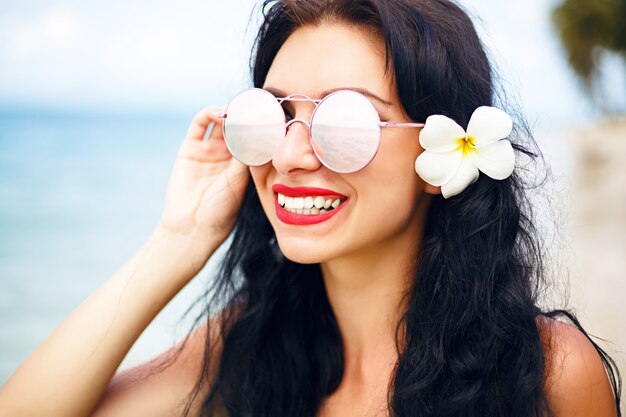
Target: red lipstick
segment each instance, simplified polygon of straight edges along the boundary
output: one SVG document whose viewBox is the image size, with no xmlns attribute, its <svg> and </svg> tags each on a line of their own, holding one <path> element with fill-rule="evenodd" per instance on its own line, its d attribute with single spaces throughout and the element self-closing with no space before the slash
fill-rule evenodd
<svg viewBox="0 0 626 417">
<path fill-rule="evenodd" d="M 283 208 L 278 202 L 278 196 L 275 194 L 274 198 L 276 214 L 279 220 L 287 224 L 298 225 L 310 225 L 320 223 L 329 219 L 338 213 L 344 206 L 347 201 L 343 195 L 334 191 L 326 189 L 311 187 L 291 187 L 281 184 L 274 184 L 271 189 L 276 193 L 279 193 L 287 197 L 323 196 L 327 197 L 334 196 L 338 197 L 344 200 L 338 207 L 323 214 L 317 214 L 311 215 L 294 213 Z"/>
</svg>

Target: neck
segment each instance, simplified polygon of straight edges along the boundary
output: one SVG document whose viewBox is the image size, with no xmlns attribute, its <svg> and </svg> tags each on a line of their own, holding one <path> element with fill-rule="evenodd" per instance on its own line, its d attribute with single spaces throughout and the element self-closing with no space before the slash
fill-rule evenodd
<svg viewBox="0 0 626 417">
<path fill-rule="evenodd" d="M 423 213 L 417 213 L 411 223 L 397 235 L 377 245 L 322 264 L 321 268 L 328 297 L 337 321 L 344 345 L 345 372 L 362 379 L 374 380 L 380 372 L 393 366 L 397 362 L 396 330 L 406 309 L 407 292 L 411 287 L 414 279 L 415 263 L 422 234 Z"/>
</svg>

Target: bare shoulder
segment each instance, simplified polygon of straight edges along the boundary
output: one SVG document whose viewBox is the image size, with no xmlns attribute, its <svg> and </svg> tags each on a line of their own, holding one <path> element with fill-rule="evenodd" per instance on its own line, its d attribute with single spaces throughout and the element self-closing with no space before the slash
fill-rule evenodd
<svg viewBox="0 0 626 417">
<path fill-rule="evenodd" d="M 173 347 L 151 360 L 139 366 L 120 372 L 113 377 L 106 392 L 93 415 L 99 417 L 106 417 L 137 415 L 165 416 L 182 415 L 190 395 L 203 371 L 207 377 L 191 404 L 190 415 L 195 414 L 213 382 L 221 354 L 220 322 L 223 317 L 221 313 L 200 325 Z M 211 360 L 204 364 L 207 336 L 210 332 Z"/>
<path fill-rule="evenodd" d="M 546 390 L 549 402 L 557 417 L 562 416 L 575 417 L 579 416 L 612 417 L 616 416 L 615 402 L 607 374 L 600 356 L 588 338 L 579 330 L 575 326 L 552 319 L 541 317 L 537 321 L 546 354 Z"/>
</svg>

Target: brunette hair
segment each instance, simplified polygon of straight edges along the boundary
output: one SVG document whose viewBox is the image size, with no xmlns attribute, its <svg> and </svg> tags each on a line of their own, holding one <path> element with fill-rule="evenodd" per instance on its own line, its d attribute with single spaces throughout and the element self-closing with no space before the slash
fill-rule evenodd
<svg viewBox="0 0 626 417">
<path fill-rule="evenodd" d="M 450 199 L 434 196 L 426 218 L 422 247 L 416 255 L 415 280 L 406 295 L 408 308 L 403 317 L 405 343 L 397 343 L 399 357 L 389 389 L 388 405 L 391 416 L 492 416 L 525 417 L 551 415 L 545 389 L 546 353 L 537 318 L 565 316 L 587 336 L 573 314 L 565 310 L 544 311 L 538 306 L 545 278 L 543 259 L 545 252 L 528 197 L 528 190 L 537 184 L 524 175 L 521 167 L 509 178 L 498 182 L 484 175 L 460 194 Z M 254 184 L 250 181 L 228 249 L 214 284 L 206 293 L 212 296 L 205 313 L 210 317 L 218 308 L 223 315 L 220 327 L 223 344 L 217 375 L 202 403 L 201 415 L 214 415 L 217 403 L 232 416 L 315 416 L 323 399 L 339 387 L 343 370 L 342 340 L 323 285 L 319 265 L 298 264 L 283 257 L 273 230 L 262 209 Z M 447 0 L 265 0 L 262 5 L 264 19 L 257 36 L 251 65 L 254 87 L 262 87 L 273 59 L 287 38 L 300 26 L 338 23 L 351 25 L 379 34 L 386 46 L 386 63 L 405 111 L 414 121 L 424 121 L 430 114 L 446 114 L 465 128 L 474 109 L 495 103 L 494 72 L 470 18 L 457 4 Z M 519 157 L 540 162 L 542 157 L 528 129 L 520 121 L 510 139 Z M 620 378 L 613 360 L 592 341 L 608 372 L 619 414 Z M 213 346 L 207 337 L 202 373 L 192 398 L 207 381 Z"/>
</svg>

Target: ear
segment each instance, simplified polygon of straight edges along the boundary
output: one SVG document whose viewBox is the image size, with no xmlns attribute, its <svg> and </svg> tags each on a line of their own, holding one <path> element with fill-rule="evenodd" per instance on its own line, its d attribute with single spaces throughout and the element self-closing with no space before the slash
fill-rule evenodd
<svg viewBox="0 0 626 417">
<path fill-rule="evenodd" d="M 434 186 L 430 184 L 426 183 L 425 183 L 424 187 L 424 191 L 429 194 L 433 195 L 437 195 L 441 194 L 441 187 L 439 186 Z"/>
</svg>

